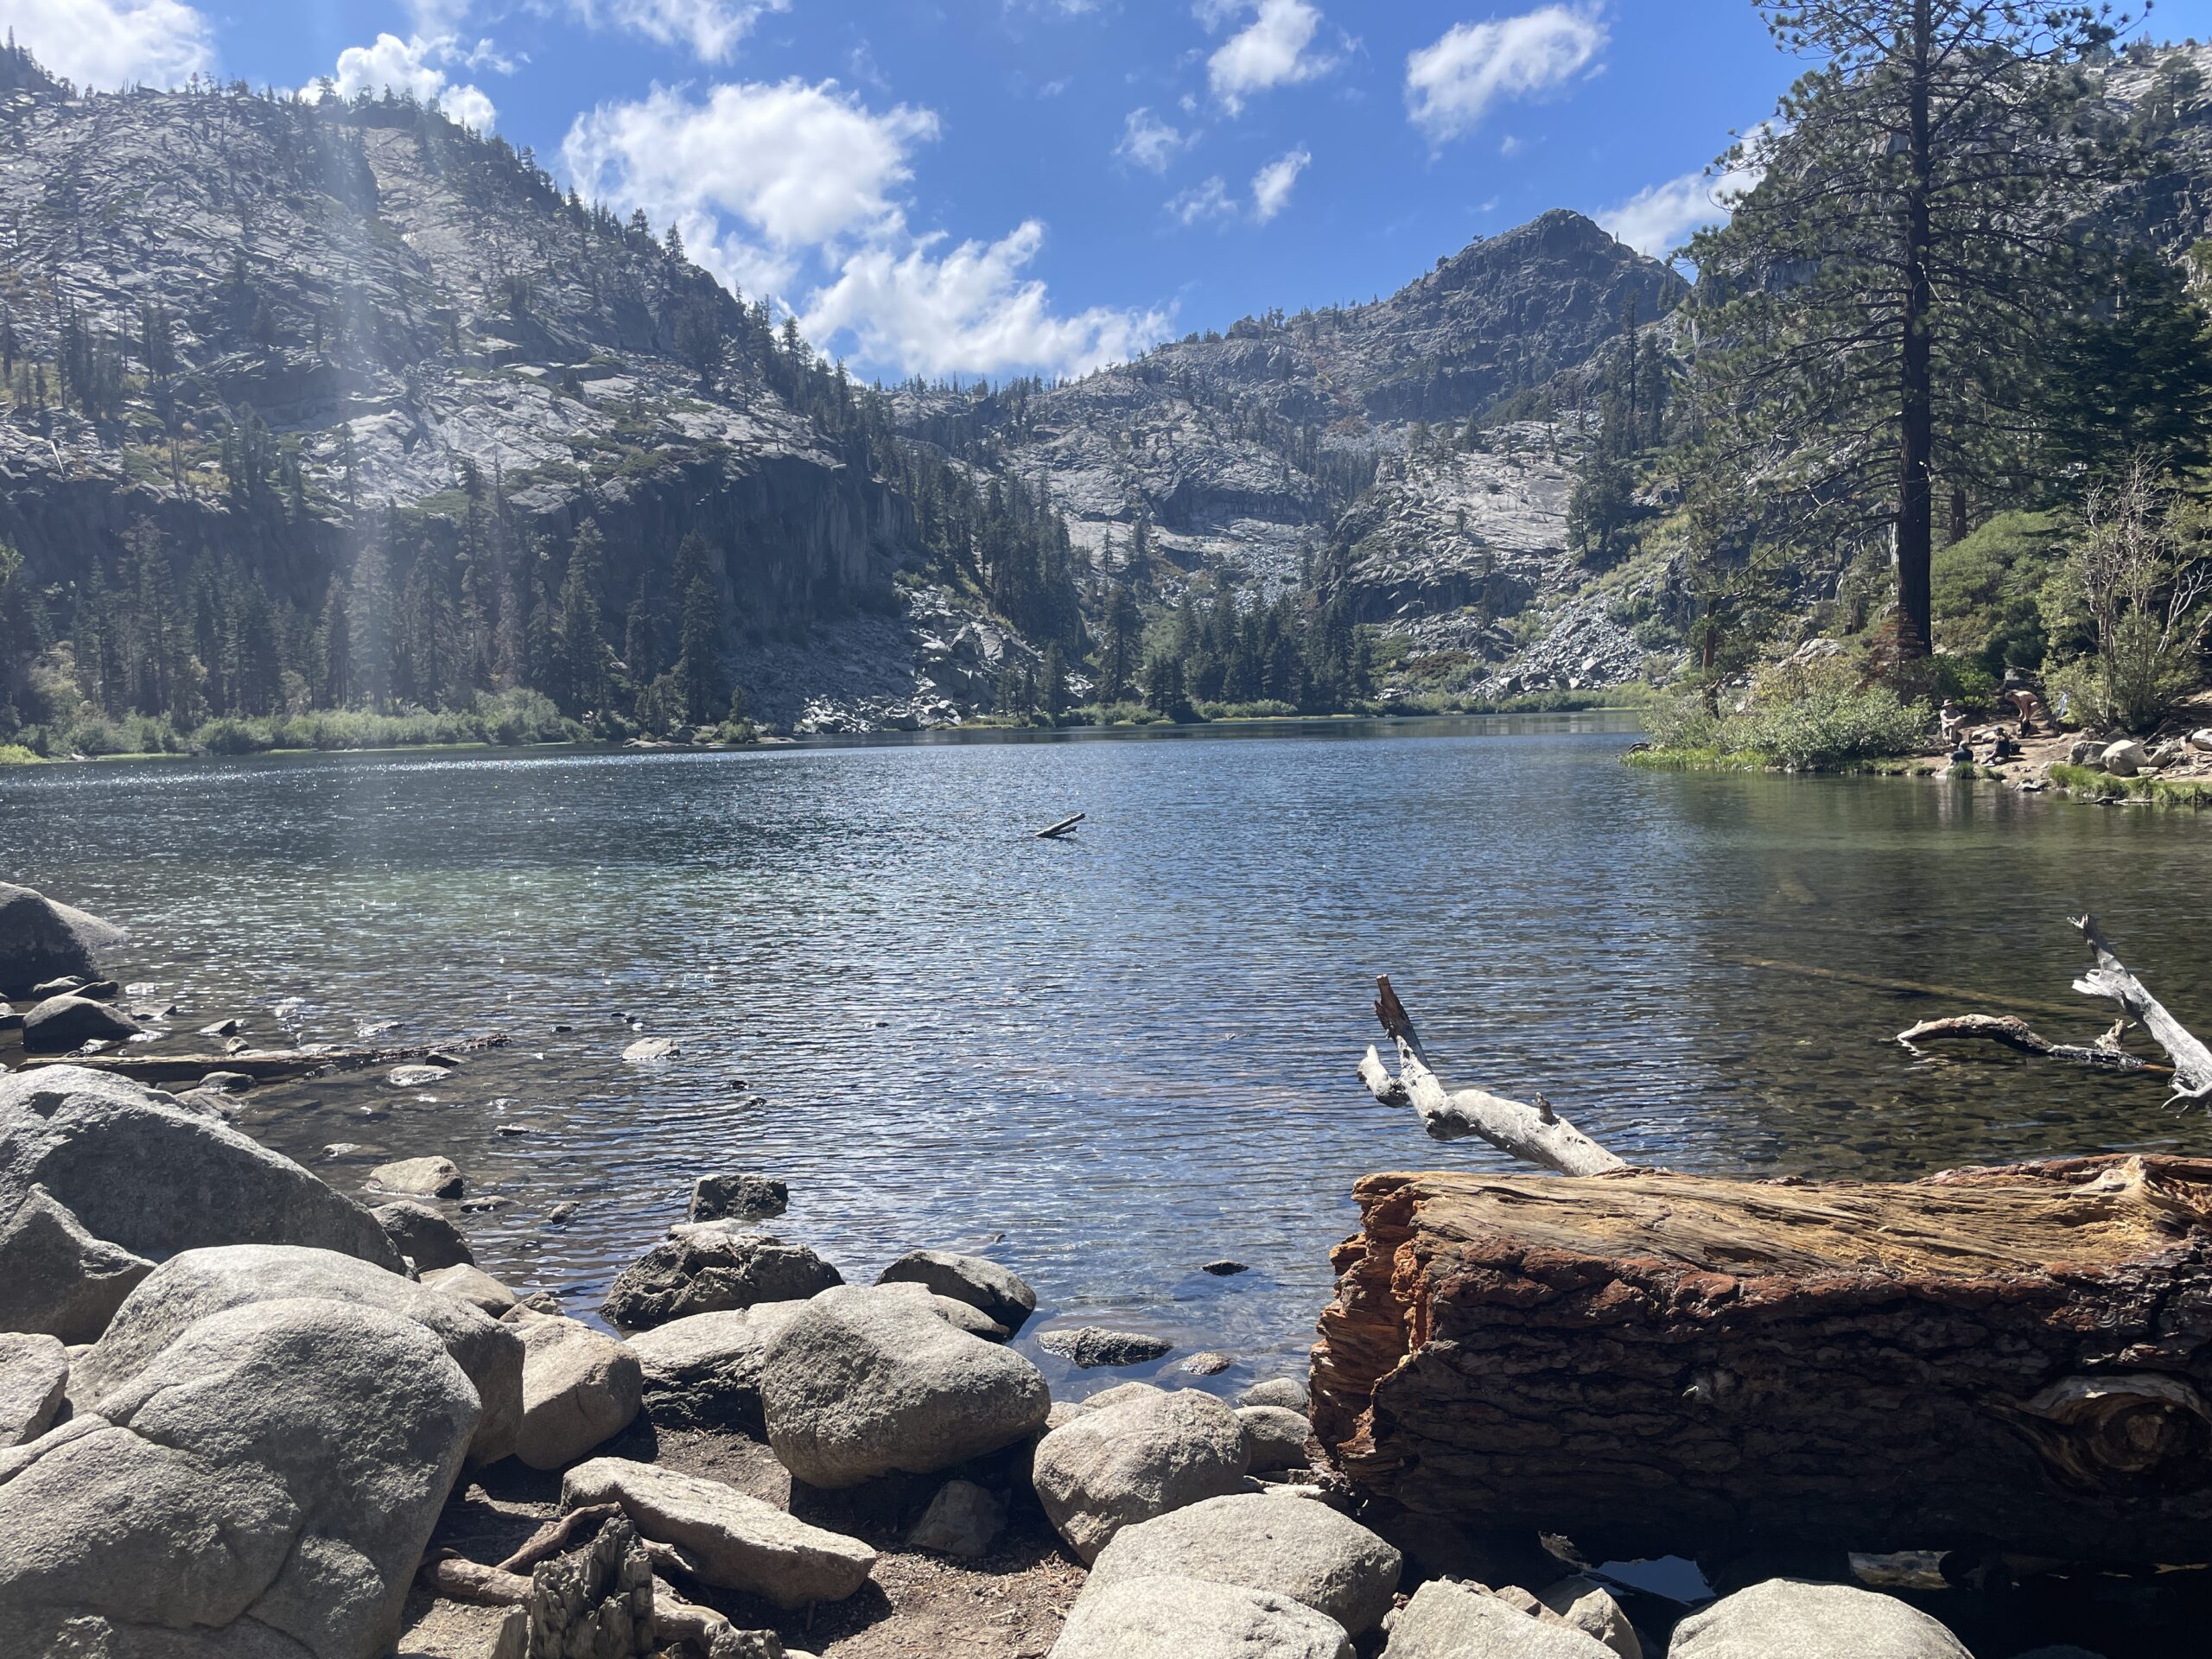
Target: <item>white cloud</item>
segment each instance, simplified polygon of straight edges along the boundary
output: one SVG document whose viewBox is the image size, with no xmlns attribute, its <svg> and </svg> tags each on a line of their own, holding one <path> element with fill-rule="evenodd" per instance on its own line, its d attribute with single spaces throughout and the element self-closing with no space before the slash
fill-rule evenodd
<svg viewBox="0 0 2212 1659">
<path fill-rule="evenodd" d="M 865 249 L 847 257 L 836 280 L 813 294 L 801 319 L 804 329 L 817 342 L 849 334 L 866 358 L 925 374 L 989 373 L 1040 365 L 1063 373 L 1079 373 L 1132 355 L 1166 335 L 1171 319 L 1163 312 L 1095 308 L 1071 316 L 1054 315 L 1044 283 L 1021 275 L 1043 245 L 1044 226 L 1032 219 L 995 243 L 964 242 L 936 257 L 931 238 L 899 252 L 886 246 Z"/>
<path fill-rule="evenodd" d="M 725 60 L 763 15 L 787 10 L 791 0 L 570 0 L 573 10 L 593 26 L 612 25 L 639 33 L 662 44 L 687 46 L 700 60 L 711 63 Z"/>
<path fill-rule="evenodd" d="M 453 83 L 441 65 L 448 62 L 499 62 L 487 40 L 466 53 L 454 36 L 399 38 L 385 32 L 372 46 L 346 48 L 339 54 L 334 79 L 338 94 L 347 99 L 363 92 L 378 94 L 387 90 L 439 105 L 450 118 L 478 130 L 490 132 L 497 118 L 491 99 L 474 85 Z"/>
<path fill-rule="evenodd" d="M 1175 157 L 1196 141 L 1196 134 L 1187 134 L 1155 117 L 1148 107 L 1140 107 L 1127 115 L 1123 135 L 1116 146 L 1114 155 L 1157 174 L 1164 174 Z"/>
<path fill-rule="evenodd" d="M 1222 221 L 1235 218 L 1239 211 L 1222 177 L 1214 175 L 1173 197 L 1166 204 L 1167 212 L 1186 228 L 1206 221 Z"/>
<path fill-rule="evenodd" d="M 868 365 L 904 373 L 995 373 L 1018 367 L 1076 373 L 1151 344 L 1166 327 L 1161 314 L 1096 308 L 1070 316 L 1055 314 L 1044 283 L 1023 273 L 1042 247 L 1043 225 L 1028 219 L 1003 238 L 944 246 L 945 238 L 912 233 L 901 194 L 912 178 L 912 153 L 940 130 L 933 111 L 902 105 L 874 111 L 834 81 L 717 85 L 702 99 L 659 86 L 637 102 L 603 105 L 575 119 L 563 143 L 567 168 L 582 192 L 679 226 L 690 256 L 725 281 L 798 310 L 810 338 L 828 349 L 849 342 Z"/>
<path fill-rule="evenodd" d="M 658 219 L 703 212 L 729 213 L 748 222 L 776 248 L 788 250 L 862 231 L 888 232 L 900 219 L 891 194 L 911 178 L 910 147 L 937 137 L 939 123 L 932 111 L 901 105 L 876 114 L 830 79 L 813 86 L 795 79 L 780 82 L 717 85 L 702 103 L 658 86 L 641 102 L 603 105 L 575 119 L 563 143 L 568 167 L 585 192 L 646 209 Z"/>
<path fill-rule="evenodd" d="M 1214 94 L 1231 113 L 1238 112 L 1248 96 L 1277 86 L 1311 80 L 1335 67 L 1338 59 L 1313 46 L 1323 16 L 1318 7 L 1306 0 L 1199 0 L 1197 15 L 1211 29 L 1252 9 L 1253 21 L 1219 47 L 1208 60 L 1209 80 Z"/>
<path fill-rule="evenodd" d="M 1562 84 L 1590 66 L 1608 41 L 1607 29 L 1594 12 L 1551 3 L 1517 16 L 1456 25 L 1434 42 L 1408 55 L 1406 95 L 1411 119 L 1438 143 L 1461 135 L 1476 126 L 1492 103 L 1500 99 L 1534 95 Z"/>
<path fill-rule="evenodd" d="M 1744 165 L 1716 173 L 1709 168 L 1687 174 L 1644 189 L 1623 202 L 1596 215 L 1597 221 L 1618 239 L 1654 258 L 1662 258 L 1686 242 L 1695 230 L 1727 220 L 1740 196 L 1756 186 L 1764 171 L 1762 150 L 1776 131 L 1771 123 L 1754 126 L 1746 136 L 1747 156 Z"/>
<path fill-rule="evenodd" d="M 215 56 L 208 20 L 182 0 L 12 0 L 5 20 L 17 39 L 49 72 L 87 86 L 114 88 L 138 83 L 169 86 L 214 68 Z"/>
<path fill-rule="evenodd" d="M 1271 220 L 1288 205 L 1293 189 L 1300 173 L 1312 161 L 1311 152 L 1300 145 L 1261 168 L 1251 181 L 1255 219 L 1262 225 Z"/>
</svg>

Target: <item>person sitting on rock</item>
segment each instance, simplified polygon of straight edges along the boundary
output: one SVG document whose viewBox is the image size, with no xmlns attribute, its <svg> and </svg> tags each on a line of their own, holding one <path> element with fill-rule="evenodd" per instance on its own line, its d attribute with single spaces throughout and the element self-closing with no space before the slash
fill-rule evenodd
<svg viewBox="0 0 2212 1659">
<path fill-rule="evenodd" d="M 1965 718 L 1953 698 L 1945 697 L 1939 714 L 1939 736 L 1944 743 L 1954 743 L 1965 722 Z"/>
</svg>

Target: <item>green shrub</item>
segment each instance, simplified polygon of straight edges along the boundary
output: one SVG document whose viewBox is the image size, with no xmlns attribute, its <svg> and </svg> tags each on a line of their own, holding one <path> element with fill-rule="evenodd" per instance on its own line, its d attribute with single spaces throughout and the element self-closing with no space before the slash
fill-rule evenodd
<svg viewBox="0 0 2212 1659">
<path fill-rule="evenodd" d="M 1645 722 L 1657 749 L 1646 764 L 1665 764 L 1669 756 L 1680 757 L 1675 764 L 1706 764 L 1696 758 L 1780 766 L 1793 771 L 1831 769 L 1921 751 L 1929 742 L 1935 718 L 1926 703 L 1905 701 L 1887 685 L 1867 683 L 1858 665 L 1841 658 L 1832 657 L 1770 665 L 1760 671 L 1738 707 L 1717 716 L 1710 711 L 1702 688 L 1686 683 L 1655 698 L 1644 708 Z"/>
<path fill-rule="evenodd" d="M 0 744 L 0 766 L 29 765 L 41 763 L 45 758 L 22 744 Z"/>
</svg>

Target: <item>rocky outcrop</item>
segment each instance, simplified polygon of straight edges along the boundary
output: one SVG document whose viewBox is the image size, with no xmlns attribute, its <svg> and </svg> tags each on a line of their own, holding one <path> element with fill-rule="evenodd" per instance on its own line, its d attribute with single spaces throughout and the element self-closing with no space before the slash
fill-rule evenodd
<svg viewBox="0 0 2212 1659">
<path fill-rule="evenodd" d="M 184 1249 L 231 1243 L 286 1244 L 340 1252 L 397 1273 L 402 1262 L 374 1217 L 297 1165 L 224 1124 L 135 1083 L 79 1067 L 60 1065 L 0 1078 L 0 1328 L 48 1332 L 69 1342 L 91 1341 L 150 1265 Z"/>
<path fill-rule="evenodd" d="M 668 1237 L 616 1277 L 603 1306 L 608 1319 L 625 1330 L 640 1330 L 696 1314 L 747 1307 L 759 1303 L 803 1300 L 843 1282 L 836 1269 L 804 1246 L 788 1245 L 770 1235 L 751 1232 L 730 1222 L 672 1226 Z"/>
<path fill-rule="evenodd" d="M 894 1294 L 904 1287 L 834 1289 L 817 1296 L 772 1340 L 763 1364 L 760 1389 L 769 1444 L 792 1477 L 819 1488 L 842 1489 L 891 1473 L 931 1474 L 1011 1446 L 1043 1429 L 1051 1403 L 1044 1377 L 1027 1357 L 953 1327 L 930 1306 L 926 1294 Z"/>
<path fill-rule="evenodd" d="M 1083 1412 L 1044 1436 L 1033 1458 L 1033 1482 L 1048 1519 L 1080 1560 L 1091 1563 L 1122 1529 L 1243 1488 L 1249 1457 L 1243 1428 L 1227 1405 L 1208 1395 L 1184 1391 L 1133 1395 L 1099 1408 Z"/>
<path fill-rule="evenodd" d="M 516 1332 L 464 1303 L 366 1262 L 325 1250 L 283 1246 L 245 1245 L 184 1251 L 156 1268 L 124 1303 L 105 1332 L 74 1367 L 73 1396 L 94 1401 L 122 1389 L 200 1323 L 226 1310 L 287 1300 L 317 1300 L 375 1310 L 413 1321 L 430 1332 L 467 1377 L 478 1403 L 470 1453 L 477 1462 L 494 1461 L 512 1451 L 523 1414 L 524 1344 Z"/>
<path fill-rule="evenodd" d="M 1400 1553 L 1369 1529 L 1319 1503 L 1263 1495 L 1231 1495 L 1206 1500 L 1120 1529 L 1096 1557 L 1082 1595 L 1089 1600 L 1118 1583 L 1155 1577 L 1196 1579 L 1286 1595 L 1331 1618 L 1356 1637 L 1377 1626 L 1392 1606 L 1402 1564 Z"/>
<path fill-rule="evenodd" d="M 478 1424 L 477 1392 L 435 1336 L 418 1321 L 377 1308 L 325 1300 L 277 1300 L 226 1308 L 196 1320 L 83 1414 L 0 1460 L 0 1650 L 11 1654 L 251 1655 L 256 1659 L 375 1659 L 391 1651 L 409 1585 Z"/>
<path fill-rule="evenodd" d="M 619 1459 L 605 1458 L 582 1464 L 564 1475 L 561 1492 L 563 1509 L 618 1503 L 642 1536 L 677 1547 L 689 1556 L 702 1583 L 760 1596 L 785 1609 L 845 1599 L 866 1584 L 876 1562 L 875 1552 L 858 1541 L 813 1526 L 720 1482 Z"/>
<path fill-rule="evenodd" d="M 41 983 L 60 977 L 95 978 L 99 955 L 124 941 L 122 930 L 86 912 L 54 900 L 30 888 L 0 882 L 0 997 L 23 997 Z"/>
</svg>

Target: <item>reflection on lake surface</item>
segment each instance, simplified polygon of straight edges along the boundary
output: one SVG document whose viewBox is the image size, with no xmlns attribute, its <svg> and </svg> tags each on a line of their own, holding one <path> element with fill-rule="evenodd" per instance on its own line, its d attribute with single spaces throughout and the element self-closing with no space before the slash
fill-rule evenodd
<svg viewBox="0 0 2212 1659">
<path fill-rule="evenodd" d="M 814 1244 L 857 1281 L 915 1245 L 982 1247 L 1032 1280 L 1052 1318 L 1142 1326 L 1240 1357 L 1226 1387 L 1300 1356 L 1329 1288 L 1327 1248 L 1354 1228 L 1351 1183 L 1370 1170 L 1503 1163 L 1478 1143 L 1436 1146 L 1355 1082 L 1376 971 L 1392 974 L 1448 1080 L 1546 1095 L 1624 1157 L 1693 1169 L 1893 1176 L 2044 1154 L 2207 1144 L 2205 1120 L 2167 1114 L 2159 1085 L 1972 1052 L 1918 1063 L 1887 1039 L 1916 1018 L 1978 1007 L 2028 1012 L 2050 1036 L 2094 1034 L 2105 1012 L 2066 990 L 2083 954 L 2063 917 L 2092 907 L 2152 989 L 2200 1030 L 2212 1022 L 2212 832 L 2190 814 L 2091 807 L 1951 783 L 1644 773 L 1617 764 L 1633 722 L 1611 715 L 942 740 L 734 753 L 315 757 L 25 769 L 0 773 L 0 877 L 26 881 L 133 928 L 121 971 L 207 1020 L 240 1012 L 256 1039 L 352 1041 L 363 1023 L 399 1019 L 407 1041 L 497 1027 L 518 1039 L 421 1093 L 356 1077 L 252 1096 L 243 1126 L 351 1188 L 384 1157 L 446 1153 L 502 1208 L 464 1219 L 489 1270 L 582 1307 L 680 1212 L 696 1174 L 735 1166 L 785 1177 L 794 1200 L 778 1232 Z M 637 1034 L 677 1037 L 683 1057 L 648 1069 L 617 1058 Z M 1090 815 L 1077 839 L 1039 842 L 1031 831 L 1077 810 Z M 1903 994 L 1869 981 L 1959 988 L 1987 1001 Z M 1226 1255 L 1254 1271 L 1216 1281 L 1197 1268 Z M 574 1198 L 575 1219 L 549 1230 L 546 1211 Z"/>
</svg>

